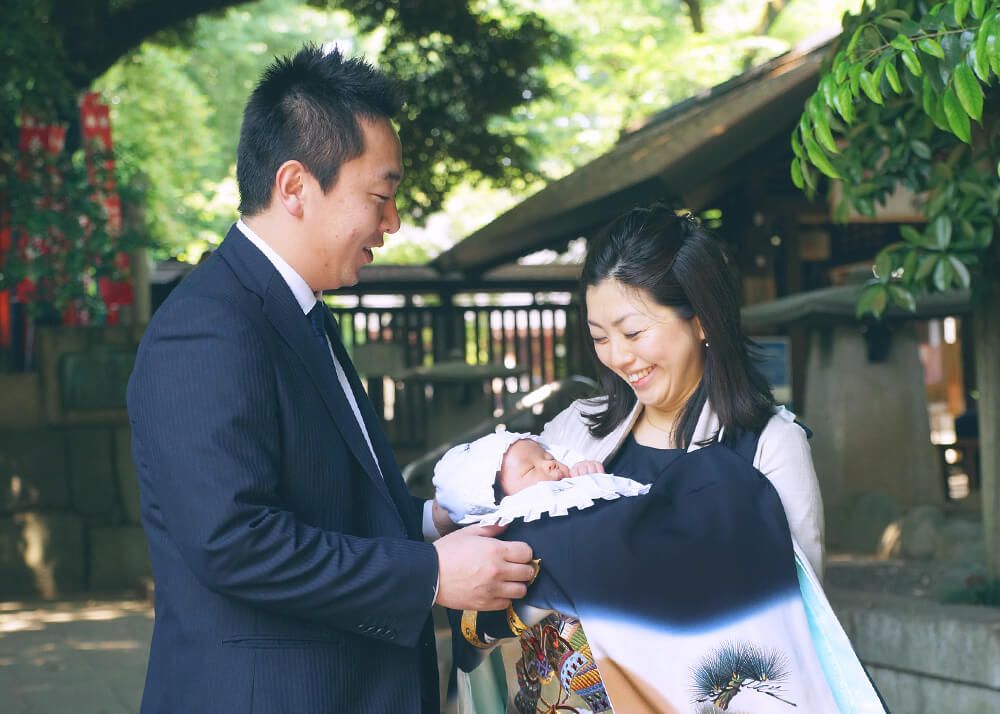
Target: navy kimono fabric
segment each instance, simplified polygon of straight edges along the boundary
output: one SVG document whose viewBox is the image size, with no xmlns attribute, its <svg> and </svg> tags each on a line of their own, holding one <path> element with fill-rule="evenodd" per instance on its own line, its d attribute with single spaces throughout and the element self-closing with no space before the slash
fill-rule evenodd
<svg viewBox="0 0 1000 714">
<path fill-rule="evenodd" d="M 619 712 L 798 712 L 885 711 L 868 681 L 846 709 L 842 693 L 835 694 L 811 634 L 786 518 L 774 486 L 734 449 L 717 443 L 679 456 L 658 476 L 649 494 L 596 505 L 564 517 L 512 523 L 504 538 L 529 542 L 541 563 L 540 574 L 517 609 L 523 615 L 532 607 L 579 617 L 612 706 Z M 481 644 L 514 634 L 505 614 L 481 613 L 476 632 Z M 466 672 L 477 664 L 483 653 L 459 634 L 455 635 L 457 664 Z M 578 675 L 570 658 L 554 663 L 552 675 L 570 679 Z M 555 629 L 541 641 L 540 648 L 559 647 Z M 533 703 L 525 702 L 526 711 L 534 711 Z"/>
</svg>

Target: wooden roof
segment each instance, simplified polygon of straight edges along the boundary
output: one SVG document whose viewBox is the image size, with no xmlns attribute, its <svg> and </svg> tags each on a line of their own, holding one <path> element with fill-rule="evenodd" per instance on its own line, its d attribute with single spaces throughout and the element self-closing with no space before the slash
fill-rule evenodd
<svg viewBox="0 0 1000 714">
<path fill-rule="evenodd" d="M 541 249 L 555 247 L 592 231 L 626 209 L 658 200 L 673 201 L 693 210 L 705 208 L 728 184 L 717 179 L 741 174 L 753 153 L 781 136 L 787 144 L 790 131 L 803 111 L 804 102 L 815 88 L 829 42 L 808 47 L 800 47 L 697 96 L 673 106 L 652 118 L 644 127 L 625 136 L 612 150 L 534 194 L 430 262 L 439 270 L 474 274 Z"/>
</svg>

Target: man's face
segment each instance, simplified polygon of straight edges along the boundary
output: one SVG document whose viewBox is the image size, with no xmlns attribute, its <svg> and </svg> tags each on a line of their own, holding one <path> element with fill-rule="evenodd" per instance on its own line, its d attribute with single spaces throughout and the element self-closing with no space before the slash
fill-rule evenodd
<svg viewBox="0 0 1000 714">
<path fill-rule="evenodd" d="M 528 439 L 522 439 L 513 443 L 507 450 L 503 458 L 498 478 L 498 482 L 504 495 L 510 495 L 542 481 L 557 481 L 570 476 L 570 470 L 566 465 L 557 461 L 535 441 Z"/>
<path fill-rule="evenodd" d="M 314 177 L 307 174 L 305 180 L 312 182 L 310 194 L 319 198 L 307 202 L 303 216 L 303 237 L 311 262 L 308 272 L 315 279 L 307 281 L 314 290 L 326 290 L 357 284 L 360 267 L 373 261 L 373 249 L 383 245 L 384 234 L 396 232 L 401 225 L 395 202 L 395 195 L 402 177 L 401 146 L 397 135 L 388 119 L 369 120 L 362 118 L 360 122 L 365 147 L 361 155 L 341 165 L 334 184 L 324 195 Z"/>
</svg>

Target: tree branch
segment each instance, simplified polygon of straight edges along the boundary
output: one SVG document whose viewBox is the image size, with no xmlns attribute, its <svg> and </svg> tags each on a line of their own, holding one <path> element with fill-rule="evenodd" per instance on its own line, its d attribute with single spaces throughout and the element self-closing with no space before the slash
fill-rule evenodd
<svg viewBox="0 0 1000 714">
<path fill-rule="evenodd" d="M 52 20 L 61 32 L 68 57 L 72 64 L 70 78 L 74 85 L 82 89 L 105 71 L 120 57 L 137 46 L 149 36 L 202 14 L 245 3 L 248 0 L 139 0 L 113 12 L 109 9 L 109 0 L 56 0 Z"/>
<path fill-rule="evenodd" d="M 684 4 L 688 7 L 694 33 L 705 33 L 700 0 L 683 0 Z"/>
<path fill-rule="evenodd" d="M 778 17 L 787 5 L 786 0 L 768 0 L 764 13 L 755 33 L 759 36 L 766 36 L 770 31 Z"/>
</svg>

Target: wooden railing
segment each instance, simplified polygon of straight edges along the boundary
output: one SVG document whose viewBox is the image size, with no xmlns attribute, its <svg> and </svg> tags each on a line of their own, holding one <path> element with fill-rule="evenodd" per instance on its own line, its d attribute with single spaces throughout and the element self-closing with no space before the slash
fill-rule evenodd
<svg viewBox="0 0 1000 714">
<path fill-rule="evenodd" d="M 436 416 L 430 412 L 435 386 L 410 383 L 405 377 L 414 368 L 459 361 L 472 365 L 501 365 L 519 374 L 467 385 L 470 390 L 482 389 L 487 393 L 473 396 L 486 399 L 495 414 L 513 401 L 513 396 L 580 372 L 580 336 L 577 306 L 534 301 L 521 305 L 502 305 L 367 307 L 330 306 L 341 327 L 342 338 L 383 418 L 391 442 L 396 448 L 417 450 L 437 446 L 428 442 L 428 422 Z"/>
</svg>

